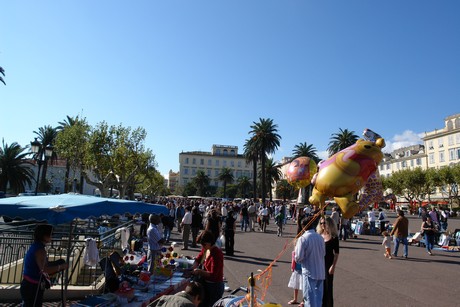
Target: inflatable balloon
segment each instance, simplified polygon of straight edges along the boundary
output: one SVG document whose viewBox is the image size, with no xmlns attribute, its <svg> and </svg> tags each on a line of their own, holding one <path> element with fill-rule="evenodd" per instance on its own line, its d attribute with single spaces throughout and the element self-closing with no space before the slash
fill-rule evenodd
<svg viewBox="0 0 460 307">
<path fill-rule="evenodd" d="M 328 159 L 321 162 L 318 172 L 314 180 L 314 187 L 312 195 L 309 199 L 310 203 L 317 205 L 321 208 L 325 208 L 325 201 L 327 197 L 334 197 L 335 202 L 339 205 L 345 218 L 350 218 L 365 207 L 359 205 L 356 199 L 356 195 L 360 189 L 364 187 L 371 176 L 376 176 L 375 173 L 379 164 L 383 158 L 382 148 L 386 145 L 383 138 L 378 138 L 373 142 L 370 132 L 367 134 L 371 137 L 364 136 L 370 140 L 360 139 L 354 144 L 337 153 Z M 375 136 L 379 136 L 373 132 Z M 370 130 L 366 129 L 365 132 Z"/>
<path fill-rule="evenodd" d="M 291 162 L 289 166 L 286 174 L 288 183 L 298 189 L 308 186 L 310 183 L 312 178 L 317 170 L 317 166 L 314 160 L 313 160 L 308 157 L 300 157 L 295 159 Z"/>
</svg>

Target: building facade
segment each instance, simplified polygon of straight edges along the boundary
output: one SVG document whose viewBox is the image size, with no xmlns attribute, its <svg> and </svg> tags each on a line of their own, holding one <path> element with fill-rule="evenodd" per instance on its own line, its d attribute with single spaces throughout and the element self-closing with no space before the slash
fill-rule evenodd
<svg viewBox="0 0 460 307">
<path fill-rule="evenodd" d="M 210 185 L 218 187 L 224 184 L 217 179 L 223 168 L 230 168 L 233 172 L 233 176 L 235 181 L 242 177 L 253 178 L 252 163 L 247 163 L 245 157 L 241 154 L 238 153 L 238 146 L 218 145 L 212 145 L 212 152 L 194 151 L 179 153 L 179 168 L 180 166 L 178 185 L 180 186 L 184 186 L 190 182 L 196 175 L 198 171 L 202 170 L 210 179 Z"/>
</svg>

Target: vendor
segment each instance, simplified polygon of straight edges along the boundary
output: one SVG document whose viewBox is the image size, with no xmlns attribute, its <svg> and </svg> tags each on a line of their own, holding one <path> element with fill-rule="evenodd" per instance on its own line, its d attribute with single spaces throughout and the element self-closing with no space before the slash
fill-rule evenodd
<svg viewBox="0 0 460 307">
<path fill-rule="evenodd" d="M 224 257 L 221 249 L 215 245 L 216 239 L 211 231 L 206 230 L 201 233 L 197 241 L 202 245 L 202 249 L 194 261 L 192 274 L 203 284 L 205 296 L 199 306 L 206 307 L 210 307 L 221 298 L 224 292 L 223 272 L 224 266 Z M 198 267 L 202 266 L 202 268 Z"/>
</svg>

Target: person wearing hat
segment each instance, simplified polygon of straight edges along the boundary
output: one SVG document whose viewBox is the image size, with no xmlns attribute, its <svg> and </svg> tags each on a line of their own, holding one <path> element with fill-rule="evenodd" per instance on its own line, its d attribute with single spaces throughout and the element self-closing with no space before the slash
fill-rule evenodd
<svg viewBox="0 0 460 307">
<path fill-rule="evenodd" d="M 68 266 L 63 259 L 53 262 L 48 262 L 48 258 L 45 246 L 51 242 L 53 226 L 48 224 L 38 224 L 35 229 L 34 234 L 34 240 L 27 252 L 24 259 L 24 264 L 23 279 L 21 282 L 20 291 L 24 307 L 42 306 L 43 297 L 45 289 L 50 287 L 50 284 L 46 284 L 48 276 L 65 270 Z"/>
<path fill-rule="evenodd" d="M 150 225 L 147 231 L 148 244 L 149 248 L 148 254 L 149 264 L 148 270 L 152 273 L 154 272 L 156 261 L 161 253 L 161 248 L 164 242 L 162 236 L 157 227 L 160 222 L 160 216 L 154 214 L 150 214 L 149 219 Z"/>
</svg>

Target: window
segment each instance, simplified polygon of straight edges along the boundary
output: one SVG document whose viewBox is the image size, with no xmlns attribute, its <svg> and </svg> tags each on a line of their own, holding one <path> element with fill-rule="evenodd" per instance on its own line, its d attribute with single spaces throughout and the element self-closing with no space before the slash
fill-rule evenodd
<svg viewBox="0 0 460 307">
<path fill-rule="evenodd" d="M 219 161 L 220 162 L 221 161 L 217 160 L 215 162 L 215 166 L 219 167 L 220 165 Z"/>
<path fill-rule="evenodd" d="M 223 151 L 223 155 L 226 156 L 228 155 L 228 153 L 227 149 L 224 149 Z"/>
<path fill-rule="evenodd" d="M 212 166 L 212 159 L 208 159 L 208 164 L 206 165 L 211 166 Z"/>
<path fill-rule="evenodd" d="M 216 149 L 216 155 L 220 155 L 221 152 L 220 149 Z"/>
<path fill-rule="evenodd" d="M 405 152 L 405 156 L 408 157 L 410 156 L 410 150 L 409 150 Z"/>
<path fill-rule="evenodd" d="M 215 170 L 215 177 L 218 177 L 219 175 L 219 170 Z"/>
<path fill-rule="evenodd" d="M 231 156 L 235 156 L 235 150 L 230 150 L 230 152 Z"/>
<path fill-rule="evenodd" d="M 450 146 L 454 145 L 454 135 L 449 135 L 448 138 L 448 146 Z"/>
<path fill-rule="evenodd" d="M 189 157 L 185 158 L 185 164 L 189 164 L 189 158 L 187 158 Z"/>
<path fill-rule="evenodd" d="M 204 159 L 200 159 L 200 165 L 204 165 Z"/>
<path fill-rule="evenodd" d="M 458 133 L 455 135 L 456 143 L 456 144 L 460 144 L 460 133 Z"/>
<path fill-rule="evenodd" d="M 439 138 L 438 141 L 438 147 L 440 148 L 444 147 L 444 143 L 443 138 Z"/>
<path fill-rule="evenodd" d="M 401 167 L 404 168 L 408 167 L 407 166 L 407 161 L 402 161 L 401 163 Z"/>
<path fill-rule="evenodd" d="M 223 160 L 223 167 L 227 167 L 227 161 L 225 160 Z"/>
<path fill-rule="evenodd" d="M 194 169 L 196 168 L 192 169 L 192 176 L 195 176 L 196 174 L 196 169 Z"/>
<path fill-rule="evenodd" d="M 433 150 L 434 148 L 433 142 L 431 139 L 428 143 L 428 146 L 429 150 Z"/>
<path fill-rule="evenodd" d="M 455 149 L 449 149 L 449 161 L 457 160 L 456 159 L 455 154 L 456 154 Z"/>
<path fill-rule="evenodd" d="M 241 161 L 238 161 L 237 164 L 238 168 L 241 168 Z"/>
<path fill-rule="evenodd" d="M 428 155 L 429 159 L 429 164 L 434 164 L 435 163 L 434 154 L 432 153 Z"/>
<path fill-rule="evenodd" d="M 440 151 L 439 154 L 439 162 L 445 162 L 445 158 L 444 151 Z"/>
<path fill-rule="evenodd" d="M 421 166 L 422 162 L 421 158 L 417 158 L 416 160 L 416 164 L 417 166 Z"/>
<path fill-rule="evenodd" d="M 234 167 L 234 162 L 232 159 L 230 162 L 230 166 L 233 167 Z"/>
<path fill-rule="evenodd" d="M 457 155 L 456 156 L 457 159 L 460 159 L 460 148 L 457 148 L 456 151 Z"/>
<path fill-rule="evenodd" d="M 414 167 L 414 160 L 412 160 L 410 161 L 411 167 Z"/>
<path fill-rule="evenodd" d="M 184 175 L 188 175 L 189 173 L 189 169 L 188 168 L 184 168 Z"/>
<path fill-rule="evenodd" d="M 208 169 L 207 172 L 207 176 L 210 177 L 211 175 L 211 169 Z"/>
<path fill-rule="evenodd" d="M 379 168 L 382 172 L 384 169 L 384 165 L 383 164 L 379 166 Z"/>
<path fill-rule="evenodd" d="M 192 163 L 194 166 L 196 163 L 196 158 L 193 158 Z"/>
</svg>

